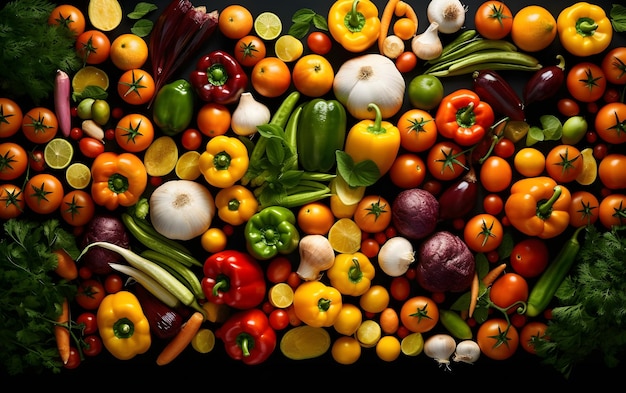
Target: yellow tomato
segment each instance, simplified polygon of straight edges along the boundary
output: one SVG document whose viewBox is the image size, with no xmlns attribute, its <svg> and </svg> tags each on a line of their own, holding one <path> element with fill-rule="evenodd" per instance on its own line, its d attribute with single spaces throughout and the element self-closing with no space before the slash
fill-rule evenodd
<svg viewBox="0 0 626 393">
<path fill-rule="evenodd" d="M 334 71 L 330 62 L 323 56 L 316 54 L 310 54 L 302 57 L 295 63 L 292 73 L 292 77 L 295 88 L 301 93 L 309 97 L 320 97 L 326 94 L 332 89 L 334 78 Z"/>
<path fill-rule="evenodd" d="M 335 340 L 332 346 L 331 351 L 332 356 L 334 360 L 338 363 L 346 365 L 353 364 L 360 358 L 361 354 L 361 346 L 357 340 L 353 337 L 349 336 L 342 336 Z"/>
<path fill-rule="evenodd" d="M 396 336 L 391 335 L 387 335 L 382 337 L 377 343 L 375 349 L 377 356 L 382 360 L 389 362 L 395 361 L 399 356 L 401 352 L 401 344 L 399 340 Z"/>
<path fill-rule="evenodd" d="M 360 307 L 367 312 L 374 313 L 379 313 L 388 307 L 390 300 L 390 296 L 388 290 L 384 286 L 380 285 L 372 285 L 359 299 Z"/>
<path fill-rule="evenodd" d="M 348 336 L 350 336 L 354 334 L 360 325 L 362 321 L 362 313 L 360 309 L 355 305 L 350 303 L 345 303 L 342 307 L 333 325 L 334 329 L 339 333 Z"/>
<path fill-rule="evenodd" d="M 217 227 L 213 227 L 205 231 L 201 237 L 201 245 L 205 251 L 210 253 L 214 253 L 222 251 L 226 248 L 227 242 L 227 236 L 223 230 Z"/>
</svg>

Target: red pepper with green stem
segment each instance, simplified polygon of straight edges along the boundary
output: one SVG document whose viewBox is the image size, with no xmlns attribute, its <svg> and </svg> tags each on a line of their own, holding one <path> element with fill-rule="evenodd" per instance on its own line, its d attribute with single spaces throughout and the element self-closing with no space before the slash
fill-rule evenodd
<svg viewBox="0 0 626 393">
<path fill-rule="evenodd" d="M 237 309 L 249 309 L 258 306 L 264 299 L 266 292 L 266 286 L 264 272 L 259 263 L 248 254 L 234 250 L 225 250 L 208 256 L 203 267 L 204 277 L 201 281 L 202 289 L 209 301 L 218 304 L 224 304 Z"/>
<path fill-rule="evenodd" d="M 458 89 L 443 98 L 436 113 L 435 119 L 438 131 L 443 137 L 452 139 L 461 146 L 470 146 L 476 144 L 484 137 L 488 130 L 494 122 L 495 116 L 492 107 L 487 103 L 481 100 L 477 93 L 468 89 Z"/>
<path fill-rule="evenodd" d="M 262 363 L 271 355 L 276 347 L 277 340 L 275 332 L 270 325 L 268 317 L 263 311 L 258 308 L 253 308 L 248 310 L 240 311 L 234 314 L 220 327 L 215 332 L 216 337 L 224 342 L 226 353 L 233 359 L 240 360 L 247 365 L 254 365 Z"/>
<path fill-rule="evenodd" d="M 199 97 L 201 99 L 206 102 L 213 102 L 225 105 L 231 104 L 237 102 L 240 96 L 246 89 L 248 85 L 248 77 L 242 67 L 232 55 L 220 50 L 215 50 L 200 58 L 197 63 L 195 70 L 191 72 L 190 81 Z"/>
</svg>

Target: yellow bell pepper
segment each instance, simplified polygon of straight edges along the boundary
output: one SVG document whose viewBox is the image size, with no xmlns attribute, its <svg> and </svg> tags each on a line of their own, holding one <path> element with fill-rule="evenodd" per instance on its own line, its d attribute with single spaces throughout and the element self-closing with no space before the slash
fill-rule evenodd
<svg viewBox="0 0 626 393">
<path fill-rule="evenodd" d="M 243 142 L 237 138 L 224 135 L 214 136 L 207 144 L 205 151 L 201 155 L 199 159 L 199 168 L 205 179 L 210 185 L 220 188 L 226 188 L 231 186 L 241 179 L 248 169 L 249 163 L 249 158 L 247 149 Z"/>
<path fill-rule="evenodd" d="M 110 353 L 119 360 L 127 360 L 132 358 L 139 354 L 147 352 L 151 345 L 151 337 L 149 321 L 143 312 L 141 305 L 137 297 L 133 293 L 123 290 L 116 293 L 107 295 L 102 301 L 97 312 L 97 325 L 103 344 Z"/>
<path fill-rule="evenodd" d="M 604 10 L 600 6 L 584 2 L 578 2 L 560 11 L 557 20 L 557 29 L 560 41 L 564 48 L 570 53 L 579 57 L 584 57 L 594 55 L 602 52 L 610 45 L 612 38 L 613 30 L 611 22 Z"/>
<path fill-rule="evenodd" d="M 319 281 L 307 281 L 300 284 L 294 292 L 293 307 L 296 315 L 304 324 L 314 327 L 329 327 L 333 325 L 343 305 L 341 293 L 335 288 L 327 285 Z"/>
<path fill-rule="evenodd" d="M 373 161 L 378 167 L 380 177 L 387 173 L 391 167 L 396 157 L 400 147 L 400 133 L 397 127 L 388 121 L 382 121 L 381 111 L 376 104 L 370 104 L 368 107 L 376 111 L 376 116 L 374 120 L 368 119 L 362 120 L 352 127 L 348 133 L 345 145 L 344 150 L 352 159 L 355 164 L 369 159 Z"/>
<path fill-rule="evenodd" d="M 368 0 L 338 0 L 330 7 L 328 15 L 328 29 L 334 39 L 347 50 L 354 53 L 362 52 L 371 47 L 377 40 L 380 34 L 380 22 L 378 9 L 375 4 Z"/>
<path fill-rule="evenodd" d="M 375 268 L 368 257 L 361 252 L 357 252 L 352 254 L 347 253 L 339 254 L 335 257 L 335 260 L 331 268 L 327 270 L 326 274 L 330 281 L 331 286 L 337 289 L 342 295 L 359 296 L 365 293 L 371 287 L 371 281 L 375 275 Z"/>
<path fill-rule="evenodd" d="M 258 210 L 259 204 L 252 191 L 244 186 L 238 185 L 234 185 L 220 190 L 216 195 L 215 202 L 219 218 L 223 221 L 231 225 L 238 226 L 248 221 Z"/>
</svg>

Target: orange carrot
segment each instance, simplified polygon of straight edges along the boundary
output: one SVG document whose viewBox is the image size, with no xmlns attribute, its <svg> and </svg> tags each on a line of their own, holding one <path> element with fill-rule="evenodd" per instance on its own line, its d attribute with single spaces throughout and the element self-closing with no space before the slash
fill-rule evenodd
<svg viewBox="0 0 626 393">
<path fill-rule="evenodd" d="M 475 272 L 472 282 L 471 286 L 470 297 L 470 302 L 468 310 L 468 316 L 471 317 L 476 308 L 479 292 L 479 280 L 477 272 Z"/>
<path fill-rule="evenodd" d="M 414 36 L 417 32 L 418 28 L 418 18 L 416 13 L 413 7 L 409 4 L 401 0 L 396 6 L 396 16 L 403 16 L 408 18 L 412 20 L 414 24 L 415 31 L 414 32 Z M 401 12 L 401 15 L 397 15 L 400 13 Z M 398 11 L 399 8 L 401 11 Z"/>
<path fill-rule="evenodd" d="M 378 46 L 380 54 L 383 54 L 383 43 L 386 37 L 388 36 L 389 30 L 396 6 L 400 0 L 388 0 L 388 1 L 383 11 L 382 15 L 380 19 L 380 32 L 378 40 Z"/>
<path fill-rule="evenodd" d="M 78 271 L 76 263 L 72 258 L 65 250 L 61 249 L 57 249 L 52 252 L 57 255 L 58 264 L 55 270 L 54 270 L 56 274 L 60 276 L 60 277 L 69 281 L 76 279 L 78 276 Z"/>
<path fill-rule="evenodd" d="M 502 263 L 491 270 L 483 277 L 482 281 L 485 286 L 490 286 L 498 277 L 505 269 L 507 267 L 506 263 Z"/>
<path fill-rule="evenodd" d="M 62 311 L 60 315 L 57 320 L 57 323 L 54 328 L 55 337 L 59 354 L 64 365 L 69 361 L 70 353 L 70 333 L 68 323 L 69 325 L 69 302 L 67 298 L 62 302 Z"/>
<path fill-rule="evenodd" d="M 181 354 L 186 347 L 190 344 L 193 338 L 200 328 L 205 319 L 202 313 L 196 310 L 181 327 L 180 331 L 177 334 L 163 349 L 158 356 L 156 361 L 159 366 L 168 364 L 174 360 L 177 356 Z"/>
</svg>

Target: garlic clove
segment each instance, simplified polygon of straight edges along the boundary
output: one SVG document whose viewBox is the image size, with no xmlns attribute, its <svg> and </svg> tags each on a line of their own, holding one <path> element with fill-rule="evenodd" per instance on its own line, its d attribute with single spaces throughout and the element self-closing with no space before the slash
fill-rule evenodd
<svg viewBox="0 0 626 393">
<path fill-rule="evenodd" d="M 256 100 L 251 92 L 244 92 L 241 95 L 237 106 L 233 112 L 231 118 L 231 127 L 234 133 L 241 136 L 249 136 L 255 134 L 257 131 L 257 126 L 266 124 L 270 121 L 271 115 L 269 108 L 264 104 Z"/>
</svg>

